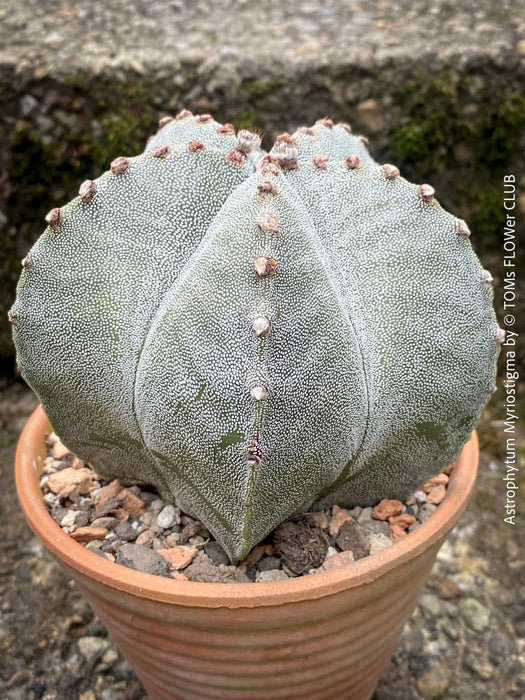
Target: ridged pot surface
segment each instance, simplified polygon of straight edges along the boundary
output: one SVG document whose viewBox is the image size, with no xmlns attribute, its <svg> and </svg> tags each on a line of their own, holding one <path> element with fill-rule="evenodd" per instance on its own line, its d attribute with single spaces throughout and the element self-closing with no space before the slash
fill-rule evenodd
<svg viewBox="0 0 525 700">
<path fill-rule="evenodd" d="M 365 700 L 370 698 L 399 640 L 404 622 L 412 611 L 440 547 L 464 509 L 475 480 L 478 462 L 478 444 L 475 432 L 462 450 L 445 499 L 436 512 L 415 532 L 378 553 L 331 572 L 271 583 L 233 584 L 213 584 L 178 581 L 131 570 L 101 558 L 65 534 L 46 512 L 39 484 L 39 476 L 46 453 L 45 434 L 50 428 L 41 408 L 37 408 L 21 434 L 16 457 L 16 483 L 20 502 L 31 528 L 73 578 L 134 669 L 152 700 L 202 700 L 206 699 L 271 700 L 326 700 L 336 695 L 347 700 Z"/>
</svg>

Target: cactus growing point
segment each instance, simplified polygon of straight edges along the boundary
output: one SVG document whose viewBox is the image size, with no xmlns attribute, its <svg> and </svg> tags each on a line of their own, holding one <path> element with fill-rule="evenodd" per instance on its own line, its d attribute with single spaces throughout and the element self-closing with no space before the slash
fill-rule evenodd
<svg viewBox="0 0 525 700">
<path fill-rule="evenodd" d="M 142 155 L 114 159 L 109 172 L 81 185 L 78 199 L 46 216 L 49 226 L 26 257 L 11 318 L 21 373 L 40 398 L 55 431 L 69 448 L 107 478 L 151 485 L 207 525 L 235 561 L 241 558 L 274 527 L 293 514 L 334 504 L 345 506 L 372 504 L 385 497 L 402 498 L 457 457 L 493 388 L 497 354 L 503 338 L 492 309 L 492 279 L 472 252 L 467 224 L 442 210 L 430 185 L 411 185 L 392 164 L 377 165 L 368 153 L 364 137 L 354 137 L 349 126 L 326 119 L 278 137 L 270 154 L 262 152 L 260 135 L 217 123 L 208 115 L 195 116 L 185 110 L 174 118 L 165 117 Z"/>
</svg>

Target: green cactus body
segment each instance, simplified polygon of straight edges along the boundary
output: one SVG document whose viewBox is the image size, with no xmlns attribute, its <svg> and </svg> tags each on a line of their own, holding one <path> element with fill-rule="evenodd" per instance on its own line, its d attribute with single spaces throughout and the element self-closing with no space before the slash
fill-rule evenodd
<svg viewBox="0 0 525 700">
<path fill-rule="evenodd" d="M 68 447 L 106 477 L 129 483 L 149 483 L 206 524 L 234 560 L 240 559 L 275 526 L 295 513 L 336 503 L 345 506 L 373 504 L 383 497 L 404 497 L 456 457 L 475 424 L 493 386 L 498 346 L 503 338 L 493 313 L 491 280 L 471 249 L 466 225 L 441 209 L 429 187 L 408 184 L 393 166 L 375 165 L 361 140 L 327 120 L 278 138 L 270 156 L 260 151 L 258 137 L 185 112 L 174 120 L 165 120 L 143 155 L 113 162 L 111 171 L 81 189 L 81 197 L 47 218 L 52 223 L 27 256 L 11 316 L 21 372 L 41 400 L 54 429 Z"/>
</svg>

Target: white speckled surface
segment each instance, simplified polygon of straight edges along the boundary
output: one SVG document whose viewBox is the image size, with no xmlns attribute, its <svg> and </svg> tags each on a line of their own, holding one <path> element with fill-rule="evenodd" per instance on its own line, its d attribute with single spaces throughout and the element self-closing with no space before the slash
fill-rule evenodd
<svg viewBox="0 0 525 700">
<path fill-rule="evenodd" d="M 72 450 L 105 475 L 153 483 L 205 523 L 233 558 L 239 558 L 286 517 L 313 504 L 363 505 L 388 496 L 402 497 L 453 460 L 475 424 L 493 383 L 498 349 L 491 288 L 481 284 L 481 267 L 467 240 L 457 234 L 457 220 L 434 203 L 424 204 L 417 187 L 400 178 L 387 180 L 358 141 L 341 127 L 315 126 L 314 135 L 298 134 L 299 168 L 271 174 L 271 168 L 250 175 L 250 164 L 233 165 L 224 155 L 236 144 L 233 136 L 216 136 L 217 122 L 198 123 L 193 117 L 169 123 L 148 146 L 173 143 L 165 159 L 146 153 L 133 159 L 124 175 L 107 173 L 97 180 L 97 193 L 89 205 L 78 199 L 63 209 L 59 231 L 47 230 L 31 251 L 32 269 L 23 271 L 14 308 L 17 351 L 24 376 L 41 398 L 56 432 Z M 277 261 L 275 275 L 260 280 L 253 272 L 253 260 L 261 254 Z M 262 232 L 256 223 L 261 213 L 272 213 L 279 221 L 280 235 Z M 259 313 L 272 321 L 269 334 L 256 338 L 250 325 Z M 267 388 L 267 397 L 257 403 L 249 393 L 255 383 Z M 351 152 L 360 154 L 361 167 L 349 170 L 343 159 Z M 261 456 L 256 464 L 246 458 L 255 435 Z M 313 166 L 310 159 L 320 153 L 330 156 L 325 169 Z M 189 153 L 187 140 L 198 140 L 206 147 Z M 260 184 L 270 182 L 273 194 L 261 194 Z"/>
</svg>

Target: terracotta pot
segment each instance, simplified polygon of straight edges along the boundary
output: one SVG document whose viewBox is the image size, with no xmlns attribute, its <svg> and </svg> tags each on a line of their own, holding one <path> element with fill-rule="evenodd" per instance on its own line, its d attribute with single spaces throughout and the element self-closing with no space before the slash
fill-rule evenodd
<svg viewBox="0 0 525 700">
<path fill-rule="evenodd" d="M 475 480 L 478 461 L 478 445 L 475 432 L 461 453 L 446 498 L 435 513 L 415 532 L 377 554 L 331 572 L 272 583 L 236 584 L 211 584 L 176 581 L 131 570 L 108 561 L 86 549 L 63 532 L 46 511 L 39 486 L 39 475 L 45 455 L 45 433 L 50 430 L 44 413 L 39 407 L 29 420 L 21 436 L 16 457 L 16 483 L 20 501 L 31 528 L 72 577 L 138 675 L 152 700 L 256 699 L 317 700 L 339 697 L 348 700 L 369 699 L 399 640 L 404 622 L 411 613 L 438 551 L 464 509 Z"/>
</svg>

